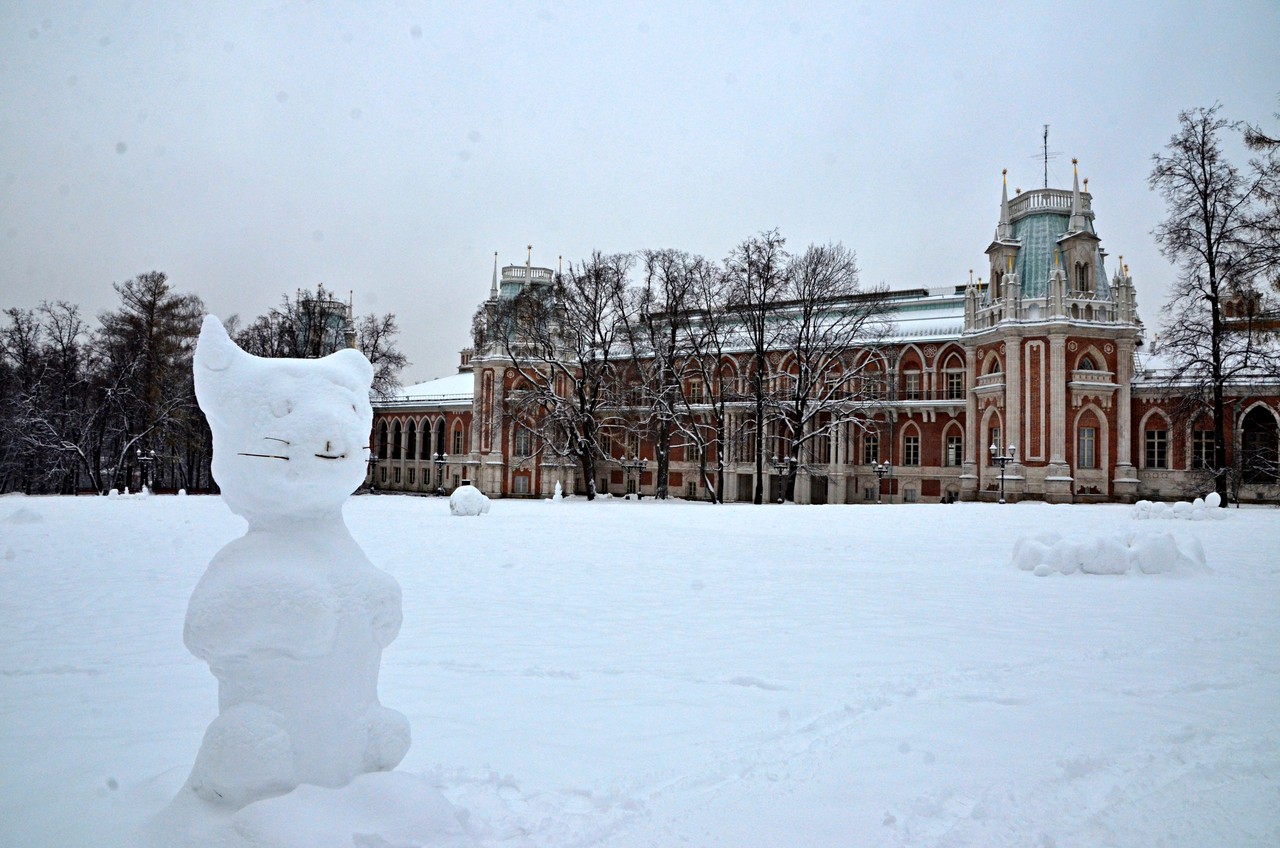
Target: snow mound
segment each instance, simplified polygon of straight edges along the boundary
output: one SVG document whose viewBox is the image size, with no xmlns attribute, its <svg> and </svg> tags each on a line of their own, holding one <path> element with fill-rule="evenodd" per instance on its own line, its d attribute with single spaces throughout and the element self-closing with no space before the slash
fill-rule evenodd
<svg viewBox="0 0 1280 848">
<path fill-rule="evenodd" d="M 490 508 L 490 499 L 474 486 L 470 485 L 464 485 L 454 490 L 449 499 L 450 511 L 454 516 L 478 516 L 488 513 Z"/>
<path fill-rule="evenodd" d="M 244 808 L 233 817 L 236 833 L 255 848 L 349 848 L 353 846 L 412 846 L 416 848 L 461 848 L 475 844 L 466 834 L 452 805 L 422 778 L 400 772 L 364 774 L 339 790 L 305 785 L 284 796 L 260 801 Z"/>
<path fill-rule="evenodd" d="M 26 507 L 21 507 L 4 518 L 5 523 L 14 524 L 32 524 L 42 522 L 43 518 L 40 514 Z"/>
<path fill-rule="evenodd" d="M 552 499 L 554 501 L 562 501 L 564 496 L 561 483 L 558 480 L 555 484 L 554 493 Z"/>
<path fill-rule="evenodd" d="M 1198 498 L 1190 502 L 1165 503 L 1140 500 L 1132 507 L 1132 517 L 1136 520 L 1167 519 L 1196 520 L 1222 520 L 1229 517 L 1229 513 L 1221 508 L 1221 496 L 1216 492 L 1211 492 L 1203 498 Z"/>
<path fill-rule="evenodd" d="M 1136 572 L 1144 574 L 1201 572 L 1206 569 L 1205 551 L 1196 538 L 1180 540 L 1173 533 L 1130 530 L 1102 536 L 1066 536 L 1053 532 L 1021 537 L 1014 545 L 1012 561 L 1019 568 L 1043 577 L 1053 573 L 1118 574 Z"/>
</svg>

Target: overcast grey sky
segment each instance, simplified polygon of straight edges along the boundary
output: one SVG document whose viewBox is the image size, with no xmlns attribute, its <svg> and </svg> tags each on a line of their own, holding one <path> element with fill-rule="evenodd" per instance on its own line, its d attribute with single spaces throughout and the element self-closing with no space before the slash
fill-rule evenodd
<svg viewBox="0 0 1280 848">
<path fill-rule="evenodd" d="M 1221 101 L 1225 115 L 1276 127 L 1280 84 L 1280 2 L 939 4 L 931 3 L 328 3 L 6 2 L 0 15 L 0 307 L 66 298 L 92 315 L 116 302 L 110 284 L 152 269 L 166 271 L 177 288 L 199 294 L 213 313 L 253 318 L 301 286 L 354 290 L 357 311 L 396 312 L 411 365 L 405 383 L 452 373 L 475 307 L 487 295 L 493 254 L 521 264 L 529 242 L 537 265 L 604 252 L 672 246 L 718 258 L 753 232 L 778 226 L 793 247 L 839 240 L 857 251 L 864 281 L 898 288 L 959 283 L 981 266 L 997 220 L 1001 167 L 1009 167 L 1011 188 L 1041 185 L 1041 124 L 1050 123 L 1051 185 L 1070 186 L 1072 156 L 1090 179 L 1102 245 L 1131 265 L 1145 321 L 1154 323 L 1171 273 L 1149 236 L 1164 209 L 1145 185 L 1151 158 L 1175 130 L 1178 110 Z"/>
</svg>

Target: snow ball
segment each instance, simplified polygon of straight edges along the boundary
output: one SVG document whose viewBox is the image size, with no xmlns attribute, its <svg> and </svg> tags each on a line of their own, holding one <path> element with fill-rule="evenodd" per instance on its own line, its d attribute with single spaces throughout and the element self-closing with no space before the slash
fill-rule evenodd
<svg viewBox="0 0 1280 848">
<path fill-rule="evenodd" d="M 1181 539 L 1169 532 L 1129 531 L 1121 533 L 1097 536 L 1077 536 L 1053 539 L 1058 534 L 1044 534 L 1022 537 L 1015 543 L 1012 563 L 1021 570 L 1030 571 L 1037 576 L 1046 576 L 1053 573 L 1070 574 L 1116 575 L 1134 572 L 1145 574 L 1204 571 L 1207 565 L 1203 547 L 1197 538 Z"/>
<path fill-rule="evenodd" d="M 118 498 L 120 494 L 118 490 L 112 488 L 107 491 L 106 496 L 111 499 Z"/>
<path fill-rule="evenodd" d="M 177 496 L 182 497 L 186 497 L 188 494 L 185 488 L 180 488 L 177 493 Z"/>
<path fill-rule="evenodd" d="M 1218 492 L 1214 491 L 1206 495 L 1203 500 L 1204 505 L 1208 508 L 1220 508 L 1222 501 L 1221 497 Z"/>
<path fill-rule="evenodd" d="M 450 512 L 456 516 L 478 516 L 488 513 L 490 508 L 490 499 L 474 486 L 470 485 L 464 485 L 454 490 L 449 499 Z"/>
</svg>

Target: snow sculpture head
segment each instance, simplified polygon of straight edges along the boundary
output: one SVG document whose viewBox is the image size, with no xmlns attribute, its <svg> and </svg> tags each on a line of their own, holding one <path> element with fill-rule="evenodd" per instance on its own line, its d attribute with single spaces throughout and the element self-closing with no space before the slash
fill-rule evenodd
<svg viewBox="0 0 1280 848">
<path fill-rule="evenodd" d="M 212 472 L 229 507 L 252 524 L 284 516 L 317 516 L 337 510 L 365 476 L 372 411 L 367 394 L 374 371 L 360 352 L 347 349 L 317 360 L 261 358 L 245 353 L 231 340 L 218 318 L 206 315 L 194 356 L 194 381 L 198 402 L 208 419 L 213 437 Z"/>
</svg>

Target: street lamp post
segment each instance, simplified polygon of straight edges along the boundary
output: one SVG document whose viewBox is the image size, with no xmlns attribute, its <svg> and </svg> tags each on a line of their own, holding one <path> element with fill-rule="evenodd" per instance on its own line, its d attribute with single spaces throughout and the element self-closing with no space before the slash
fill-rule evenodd
<svg viewBox="0 0 1280 848">
<path fill-rule="evenodd" d="M 878 481 L 877 492 L 877 504 L 883 503 L 882 498 L 882 487 L 883 479 L 887 476 L 891 476 L 892 470 L 891 462 L 874 463 L 872 467 Z"/>
<path fill-rule="evenodd" d="M 1016 445 L 1008 445 L 1002 454 L 1000 449 L 994 441 L 989 447 L 989 451 L 992 461 L 1000 467 L 1000 478 L 999 503 L 1004 504 L 1006 503 L 1004 491 L 1005 479 L 1005 469 L 1007 465 L 1015 461 L 1016 455 Z"/>
<path fill-rule="evenodd" d="M 633 457 L 629 460 L 624 458 L 619 461 L 626 474 L 628 483 L 629 484 L 633 473 L 643 474 L 647 466 L 647 459 L 640 459 Z M 640 493 L 640 488 L 639 481 L 637 481 L 636 492 L 638 498 L 643 497 Z M 631 487 L 628 484 L 627 488 Z"/>
<path fill-rule="evenodd" d="M 150 476 L 149 474 L 150 464 L 155 461 L 156 457 L 154 450 L 149 450 L 145 452 L 140 448 L 136 448 L 136 455 L 140 468 L 140 491 L 145 492 L 150 491 Z"/>
<path fill-rule="evenodd" d="M 786 484 L 794 460 L 786 456 L 775 456 L 771 462 L 776 472 L 780 482 L 778 503 L 785 502 L 786 488 Z"/>
<path fill-rule="evenodd" d="M 436 485 L 437 489 L 443 488 L 443 476 L 445 468 L 448 462 L 448 453 L 437 453 L 433 455 L 433 459 L 436 469 Z"/>
</svg>

